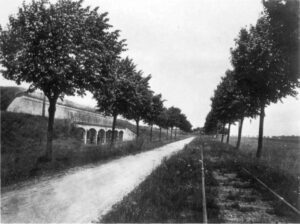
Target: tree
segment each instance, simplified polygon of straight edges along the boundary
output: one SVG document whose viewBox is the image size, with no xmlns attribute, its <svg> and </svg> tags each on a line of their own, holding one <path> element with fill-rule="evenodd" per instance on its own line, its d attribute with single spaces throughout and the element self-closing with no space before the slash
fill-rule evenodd
<svg viewBox="0 0 300 224">
<path fill-rule="evenodd" d="M 217 134 L 219 129 L 219 124 L 217 118 L 214 114 L 214 112 L 211 107 L 211 109 L 207 115 L 206 118 L 204 126 L 204 130 L 205 134 Z"/>
<path fill-rule="evenodd" d="M 173 129 L 174 127 L 178 126 L 179 122 L 179 117 L 181 113 L 181 110 L 179 108 L 175 107 L 171 106 L 173 107 L 171 107 L 167 109 L 168 123 L 168 127 L 172 128 L 171 129 L 171 138 L 172 140 Z"/>
<path fill-rule="evenodd" d="M 252 26 L 248 33 L 245 29 L 241 31 L 246 38 L 240 38 L 236 40 L 236 48 L 232 52 L 232 60 L 236 73 L 235 77 L 239 86 L 240 86 L 244 96 L 248 96 L 256 100 L 259 106 L 260 115 L 258 146 L 256 155 L 257 159 L 261 157 L 263 142 L 263 131 L 265 112 L 265 107 L 271 103 L 275 103 L 288 95 L 294 96 L 298 93 L 294 90 L 299 86 L 299 82 L 297 82 L 286 73 L 286 61 L 282 53 L 281 49 L 275 47 L 276 45 L 271 35 L 272 31 L 270 21 L 264 14 L 257 22 L 256 27 Z"/>
<path fill-rule="evenodd" d="M 143 77 L 141 71 L 135 73 L 134 80 L 135 89 L 135 93 L 133 97 L 131 99 L 131 103 L 129 107 L 127 112 L 123 115 L 128 119 L 133 119 L 136 123 L 136 139 L 140 138 L 139 137 L 139 122 L 144 119 L 146 118 L 147 114 L 150 109 L 151 101 L 153 94 L 149 87 L 149 81 L 151 78 L 151 76 Z"/>
<path fill-rule="evenodd" d="M 256 116 L 258 112 L 257 107 L 256 100 L 248 96 L 244 96 L 235 78 L 236 72 L 231 70 L 227 70 L 224 77 L 222 77 L 221 81 L 216 90 L 213 98 L 212 99 L 212 106 L 214 113 L 217 118 L 219 122 L 228 124 L 228 132 L 225 132 L 225 126 L 222 132 L 222 137 L 226 133 L 227 135 L 227 142 L 229 142 L 230 132 L 230 127 L 235 121 L 239 120 L 240 122 L 238 135 L 238 139 L 236 148 L 239 148 L 244 117 L 252 117 Z"/>
<path fill-rule="evenodd" d="M 163 128 L 167 129 L 168 127 L 168 119 L 167 110 L 164 106 L 163 109 L 160 113 L 156 120 L 156 123 L 155 124 L 159 126 L 160 130 L 159 139 L 161 142 L 161 134 L 162 128 Z M 167 137 L 168 139 L 168 136 Z"/>
<path fill-rule="evenodd" d="M 152 96 L 151 103 L 151 104 L 147 113 L 145 117 L 145 122 L 149 124 L 151 129 L 150 132 L 150 141 L 152 141 L 152 133 L 153 125 L 156 124 L 159 118 L 159 116 L 163 110 L 163 104 L 162 95 L 160 94 L 159 94 Z"/>
<path fill-rule="evenodd" d="M 299 58 L 300 36 L 300 2 L 296 0 L 263 0 L 264 11 L 270 23 L 270 38 L 272 39 L 275 48 L 280 49 L 282 59 L 280 59 L 285 61 L 285 65 L 283 67 L 285 73 L 290 79 L 297 83 L 300 76 Z"/>
<path fill-rule="evenodd" d="M 214 95 L 211 99 L 212 102 L 211 107 L 212 107 L 213 115 L 215 116 L 218 123 L 221 123 L 222 127 L 221 131 L 222 135 L 221 142 L 223 142 L 224 136 L 226 132 L 225 131 L 225 126 L 228 122 L 229 125 L 235 121 L 236 117 L 236 112 L 233 108 L 234 90 L 233 80 L 231 79 L 232 75 L 231 76 L 232 72 L 228 70 L 226 73 L 225 77 L 222 77 L 222 79 L 217 88 L 214 92 Z"/>
<path fill-rule="evenodd" d="M 102 81 L 94 83 L 94 88 L 92 92 L 97 102 L 99 112 L 104 112 L 105 115 L 113 117 L 112 130 L 111 142 L 111 146 L 113 146 L 115 138 L 115 130 L 116 122 L 118 115 L 126 114 L 128 110 L 131 103 L 131 99 L 134 97 L 135 91 L 135 69 L 136 67 L 132 61 L 132 60 L 128 58 L 114 61 L 116 62 L 111 66 L 111 70 L 110 79 L 106 79 L 105 86 L 102 85 Z"/>
<path fill-rule="evenodd" d="M 41 89 L 49 101 L 49 106 L 48 110 L 49 114 L 46 152 L 45 156 L 48 160 L 52 158 L 52 149 L 53 127 L 57 99 L 66 95 L 83 95 L 86 89 L 89 89 L 91 82 L 95 79 L 99 80 L 103 78 L 111 61 L 115 59 L 123 49 L 123 41 L 118 41 L 119 35 L 119 31 L 111 31 L 111 25 L 108 24 L 107 13 L 98 13 L 97 8 L 93 10 L 82 7 L 82 1 L 61 0 L 56 3 L 52 3 L 48 0 L 40 0 L 27 4 L 23 3 L 16 16 L 10 16 L 7 29 L 1 31 L 0 37 L 1 63 L 4 68 L 3 75 L 5 78 L 16 81 L 17 84 L 24 82 L 30 83 L 29 91 L 33 91 L 37 89 Z"/>
<path fill-rule="evenodd" d="M 189 132 L 190 132 L 192 127 L 191 123 L 187 120 L 187 118 L 185 114 L 181 113 L 180 115 L 179 113 L 179 118 L 178 129 L 179 127 L 182 131 Z"/>
</svg>

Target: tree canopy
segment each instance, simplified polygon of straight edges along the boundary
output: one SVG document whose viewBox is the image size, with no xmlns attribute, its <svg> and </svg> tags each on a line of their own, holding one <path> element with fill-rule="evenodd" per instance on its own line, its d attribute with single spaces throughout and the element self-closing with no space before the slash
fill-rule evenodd
<svg viewBox="0 0 300 224">
<path fill-rule="evenodd" d="M 207 116 L 205 124 L 206 133 L 218 130 L 218 123 L 231 123 L 240 119 L 239 138 L 240 141 L 241 130 L 244 117 L 254 117 L 258 114 L 260 118 L 257 157 L 261 157 L 262 147 L 263 129 L 265 113 L 265 107 L 272 103 L 276 103 L 286 96 L 297 96 L 297 89 L 300 85 L 299 78 L 299 1 L 292 1 L 271 0 L 263 2 L 265 9 L 255 26 L 251 25 L 249 29 L 242 28 L 235 42 L 235 47 L 231 49 L 231 61 L 233 68 L 232 72 L 228 70 L 215 91 L 212 101 L 211 110 Z M 240 145 L 238 140 L 237 147 Z"/>
<path fill-rule="evenodd" d="M 102 85 L 102 80 L 97 81 L 93 83 L 93 91 L 92 89 L 93 96 L 97 101 L 98 111 L 103 112 L 105 115 L 113 117 L 112 133 L 111 140 L 112 145 L 115 137 L 114 134 L 117 116 L 126 114 L 128 111 L 131 103 L 131 99 L 135 96 L 135 80 L 136 66 L 131 59 L 128 58 L 117 60 L 111 65 L 110 70 L 110 76 L 106 80 L 105 85 Z"/>
<path fill-rule="evenodd" d="M 117 58 L 123 49 L 124 41 L 119 41 L 119 31 L 112 31 L 112 27 L 108 22 L 107 13 L 99 13 L 97 8 L 91 10 L 90 7 L 82 7 L 82 1 L 63 0 L 52 3 L 48 0 L 42 0 L 29 3 L 24 3 L 15 16 L 10 16 L 7 28 L 1 30 L 0 41 L 1 56 L 0 61 L 4 69 L 2 72 L 4 77 L 8 79 L 13 80 L 18 84 L 22 82 L 30 83 L 29 92 L 38 89 L 42 90 L 49 101 L 49 114 L 46 157 L 51 160 L 52 150 L 52 146 L 53 126 L 57 99 L 66 95 L 84 94 L 85 90 L 89 90 L 94 80 L 101 80 L 105 81 L 111 62 Z"/>
<path fill-rule="evenodd" d="M 134 96 L 130 99 L 131 102 L 127 112 L 123 115 L 128 119 L 133 119 L 136 123 L 136 131 L 137 139 L 139 136 L 139 122 L 144 119 L 146 119 L 148 111 L 150 110 L 152 97 L 153 96 L 153 92 L 150 88 L 149 83 L 150 78 L 151 80 L 151 76 L 149 75 L 145 77 L 142 76 L 142 73 L 143 72 L 139 71 L 135 73 L 134 80 L 135 92 Z"/>
</svg>

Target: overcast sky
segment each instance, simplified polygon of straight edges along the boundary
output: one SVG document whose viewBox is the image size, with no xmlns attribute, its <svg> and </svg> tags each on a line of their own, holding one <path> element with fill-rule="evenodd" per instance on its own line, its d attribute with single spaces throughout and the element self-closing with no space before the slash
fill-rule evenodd
<svg viewBox="0 0 300 224">
<path fill-rule="evenodd" d="M 128 50 L 123 55 L 131 57 L 141 70 L 146 74 L 151 74 L 152 78 L 150 82 L 152 89 L 157 93 L 162 93 L 166 106 L 174 106 L 179 107 L 195 127 L 204 125 L 205 118 L 210 109 L 210 99 L 214 90 L 227 69 L 231 68 L 229 48 L 234 46 L 234 40 L 237 36 L 240 29 L 248 24 L 255 24 L 262 10 L 261 0 L 85 0 L 84 5 L 99 6 L 99 12 L 109 12 L 110 24 L 121 31 L 121 37 L 127 40 Z M 299 118 L 300 106 L 299 100 L 289 97 L 281 103 L 269 106 L 266 110 L 265 129 L 265 135 L 269 136 L 276 135 L 300 135 L 300 122 Z M 3 27 L 7 23 L 9 15 L 15 13 L 23 0 L 0 0 L 0 22 Z M 243 134 L 254 136 L 258 134 L 258 120 L 246 120 Z M 88 93 L 85 98 L 75 97 L 68 98 L 86 105 L 95 106 L 95 102 Z M 7 81 L 0 76 L 1 85 L 16 85 L 12 82 Z M 233 128 L 232 134 L 237 134 L 237 128 Z"/>
</svg>

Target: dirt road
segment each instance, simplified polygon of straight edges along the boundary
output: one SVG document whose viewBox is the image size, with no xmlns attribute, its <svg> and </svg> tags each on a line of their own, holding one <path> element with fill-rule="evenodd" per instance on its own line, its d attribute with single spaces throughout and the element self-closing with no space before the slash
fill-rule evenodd
<svg viewBox="0 0 300 224">
<path fill-rule="evenodd" d="M 190 142 L 194 138 L 188 138 L 150 151 L 131 156 L 127 156 L 99 166 L 88 168 L 71 173 L 66 174 L 65 176 L 52 178 L 31 186 L 8 192 L 1 195 L 1 222 L 32 222 L 36 223 L 51 222 L 57 223 L 62 222 L 66 223 L 81 222 L 89 222 L 97 220 L 98 217 L 104 215 L 116 203 L 132 190 L 150 174 L 152 170 L 160 164 L 162 159 L 182 149 L 184 145 Z"/>
</svg>

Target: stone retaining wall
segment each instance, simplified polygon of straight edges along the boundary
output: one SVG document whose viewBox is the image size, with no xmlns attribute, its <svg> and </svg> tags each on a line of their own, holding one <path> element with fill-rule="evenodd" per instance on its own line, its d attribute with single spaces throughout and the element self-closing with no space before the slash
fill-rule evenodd
<svg viewBox="0 0 300 224">
<path fill-rule="evenodd" d="M 79 127 L 83 128 L 86 134 L 90 129 L 94 129 L 98 132 L 100 129 L 107 131 L 111 128 L 113 119 L 112 117 L 104 116 L 102 114 L 95 112 L 93 108 L 85 107 L 81 106 L 69 101 L 63 101 L 59 100 L 56 105 L 55 119 L 68 119 Z M 14 99 L 8 107 L 7 111 L 19 113 L 25 113 L 34 115 L 38 115 L 42 116 L 43 112 L 43 101 L 44 97 L 42 93 L 35 93 L 31 94 L 25 93 L 27 94 L 21 94 Z M 127 128 L 118 128 L 118 131 L 123 131 L 124 135 L 123 140 L 127 141 L 135 138 L 135 134 Z M 49 117 L 48 116 L 48 110 L 49 104 L 46 98 L 45 105 L 45 116 Z"/>
</svg>

